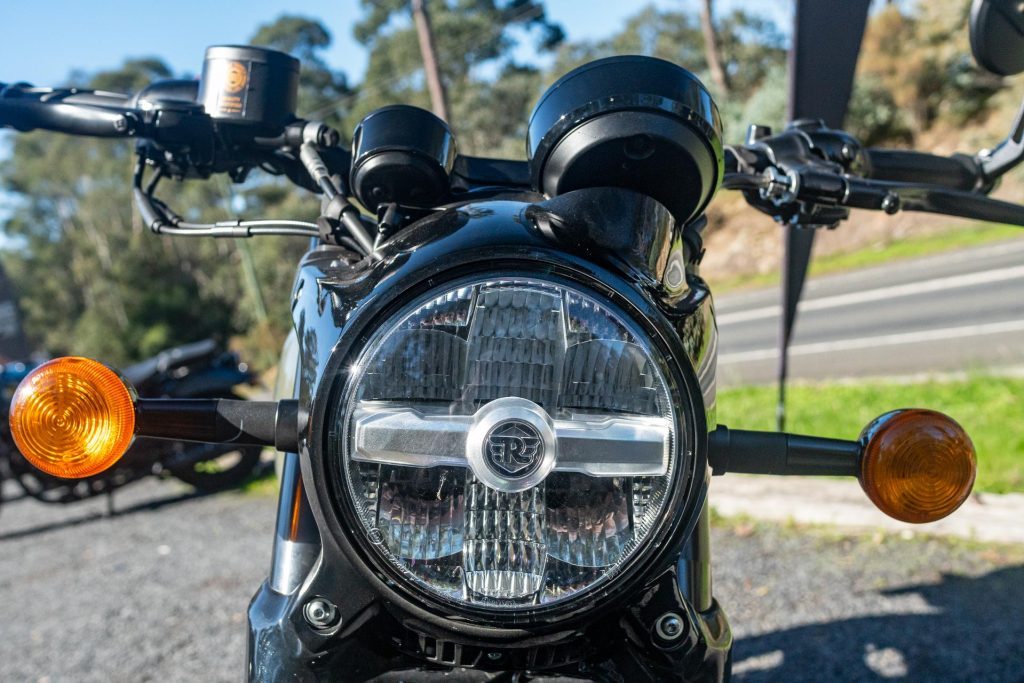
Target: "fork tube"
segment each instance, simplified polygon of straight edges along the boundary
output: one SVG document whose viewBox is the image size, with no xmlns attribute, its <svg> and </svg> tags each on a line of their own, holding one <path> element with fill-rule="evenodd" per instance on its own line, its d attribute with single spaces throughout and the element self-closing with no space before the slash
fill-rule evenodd
<svg viewBox="0 0 1024 683">
<path fill-rule="evenodd" d="M 286 453 L 284 458 L 271 569 L 269 583 L 271 589 L 283 595 L 291 594 L 299 587 L 312 568 L 321 550 L 321 540 L 303 486 L 298 457 L 296 453 Z"/>
</svg>

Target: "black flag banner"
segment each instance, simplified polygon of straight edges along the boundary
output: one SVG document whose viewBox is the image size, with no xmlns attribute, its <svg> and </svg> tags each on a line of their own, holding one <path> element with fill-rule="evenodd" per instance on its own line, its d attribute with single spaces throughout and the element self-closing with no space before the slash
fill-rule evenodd
<svg viewBox="0 0 1024 683">
<path fill-rule="evenodd" d="M 797 0 L 791 51 L 789 57 L 789 89 L 788 118 L 792 120 L 806 118 L 822 119 L 829 127 L 842 128 L 852 88 L 854 74 L 871 0 Z M 788 350 L 813 246 L 814 230 L 799 226 L 784 227 L 782 290 L 783 316 L 781 322 L 779 340 L 777 427 L 782 432 L 785 422 L 785 385 L 788 372 Z"/>
</svg>

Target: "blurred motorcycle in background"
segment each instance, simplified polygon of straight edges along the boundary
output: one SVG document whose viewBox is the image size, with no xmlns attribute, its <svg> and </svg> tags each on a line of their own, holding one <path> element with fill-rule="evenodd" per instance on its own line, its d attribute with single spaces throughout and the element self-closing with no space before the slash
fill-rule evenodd
<svg viewBox="0 0 1024 683">
<path fill-rule="evenodd" d="M 85 358 L 57 358 L 29 372 L 14 395 L 9 423 L 18 448 L 33 465 L 54 475 L 87 478 L 134 457 L 128 449 L 134 437 L 273 447 L 284 453 L 271 572 L 249 606 L 248 677 L 252 680 L 725 680 L 731 673 L 732 632 L 712 590 L 708 487 L 712 473 L 855 476 L 873 503 L 895 519 L 917 524 L 949 516 L 971 493 L 977 467 L 973 444 L 955 420 L 930 410 L 908 409 L 885 413 L 850 440 L 729 429 L 718 421 L 716 402 L 717 329 L 710 291 L 700 274 L 706 208 L 719 187 L 743 192 L 750 204 L 786 225 L 835 227 L 855 208 L 886 212 L 920 211 L 1024 225 L 1024 207 L 987 197 L 1000 176 L 1024 158 L 1021 117 L 1006 142 L 991 151 L 950 157 L 864 147 L 851 135 L 814 120 L 797 121 L 779 134 L 754 126 L 745 144 L 725 147 L 717 106 L 696 76 L 673 63 L 637 55 L 601 59 L 568 72 L 542 95 L 528 123 L 526 162 L 463 156 L 448 125 L 427 111 L 404 105 L 384 107 L 363 118 L 346 149 L 335 129 L 294 115 L 299 62 L 286 54 L 256 47 L 209 47 L 200 80 L 155 83 L 133 96 L 12 84 L 0 90 L 0 125 L 139 141 L 132 193 L 144 224 L 155 233 L 191 238 L 290 235 L 310 242 L 296 275 L 292 299 L 293 343 L 281 359 L 281 373 L 295 379 L 286 398 L 273 401 L 138 397 L 125 375 Z M 184 218 L 155 193 L 161 182 L 225 174 L 239 183 L 258 167 L 321 196 L 319 220 L 259 219 L 203 224 Z M 971 40 L 981 63 L 1009 74 L 1024 71 L 1024 21 L 1018 2 L 975 2 Z"/>
</svg>

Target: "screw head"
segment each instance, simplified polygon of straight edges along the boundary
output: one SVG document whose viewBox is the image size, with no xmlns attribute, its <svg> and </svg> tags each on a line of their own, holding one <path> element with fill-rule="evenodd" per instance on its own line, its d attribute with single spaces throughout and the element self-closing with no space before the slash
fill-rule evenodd
<svg viewBox="0 0 1024 683">
<path fill-rule="evenodd" d="M 328 600 L 321 598 L 315 598 L 306 603 L 303 609 L 303 614 L 307 622 L 312 627 L 317 630 L 327 630 L 337 625 L 340 621 L 340 615 L 336 606 Z"/>
<path fill-rule="evenodd" d="M 900 197 L 894 193 L 891 192 L 886 194 L 881 203 L 881 208 L 887 215 L 893 215 L 899 211 L 901 207 Z"/>
<path fill-rule="evenodd" d="M 675 613 L 670 612 L 660 616 L 655 625 L 655 630 L 658 636 L 663 639 L 669 641 L 675 640 L 682 636 L 685 631 L 685 624 L 681 616 Z"/>
</svg>

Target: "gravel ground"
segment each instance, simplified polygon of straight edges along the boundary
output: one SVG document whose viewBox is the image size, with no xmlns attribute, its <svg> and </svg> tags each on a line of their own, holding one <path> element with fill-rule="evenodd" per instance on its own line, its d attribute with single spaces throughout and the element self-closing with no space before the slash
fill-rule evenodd
<svg viewBox="0 0 1024 683">
<path fill-rule="evenodd" d="M 238 681 L 244 672 L 245 608 L 269 565 L 274 503 L 271 496 L 231 494 L 195 499 L 174 483 L 147 482 L 118 493 L 119 516 L 105 518 L 102 500 L 63 508 L 20 500 L 0 507 L 0 681 Z M 919 680 L 1024 681 L 1024 546 L 997 546 L 888 535 L 843 536 L 826 529 L 802 529 L 732 521 L 715 525 L 715 592 L 729 614 L 736 635 L 735 668 L 738 680 L 874 680 L 903 677 Z"/>
</svg>

